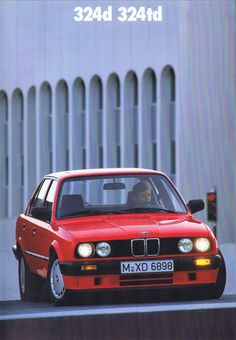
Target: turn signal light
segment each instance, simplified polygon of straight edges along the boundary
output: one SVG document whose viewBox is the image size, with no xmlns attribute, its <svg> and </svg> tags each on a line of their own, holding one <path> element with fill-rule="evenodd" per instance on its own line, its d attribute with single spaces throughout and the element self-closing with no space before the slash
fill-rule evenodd
<svg viewBox="0 0 236 340">
<path fill-rule="evenodd" d="M 85 271 L 96 270 L 97 270 L 97 265 L 82 265 L 81 268 L 81 270 Z"/>
<path fill-rule="evenodd" d="M 195 264 L 198 266 L 207 266 L 211 264 L 211 259 L 197 259 L 196 261 L 195 259 Z"/>
</svg>

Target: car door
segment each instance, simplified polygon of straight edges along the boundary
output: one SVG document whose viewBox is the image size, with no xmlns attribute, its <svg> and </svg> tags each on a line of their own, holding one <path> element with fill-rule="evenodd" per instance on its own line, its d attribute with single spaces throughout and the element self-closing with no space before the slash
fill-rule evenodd
<svg viewBox="0 0 236 340">
<path fill-rule="evenodd" d="M 26 260 L 30 268 L 30 270 L 39 274 L 39 271 L 42 266 L 42 262 L 47 261 L 43 254 L 43 243 L 41 239 L 41 234 L 42 234 L 41 230 L 48 229 L 49 223 L 40 220 L 32 217 L 31 212 L 33 208 L 38 207 L 44 207 L 46 197 L 49 191 L 50 187 L 52 183 L 52 178 L 45 178 L 42 182 L 38 190 L 35 195 L 24 219 L 25 237 L 25 242 L 24 252 Z"/>
<path fill-rule="evenodd" d="M 37 256 L 37 273 L 42 276 L 46 278 L 49 261 L 49 249 L 53 240 L 55 239 L 55 231 L 52 229 L 50 221 L 44 221 L 38 220 L 37 225 L 33 230 L 32 241 L 33 239 L 32 246 L 32 250 Z M 54 203 L 54 198 L 57 186 L 57 180 L 52 180 L 49 187 L 44 199 L 42 207 L 48 207 L 52 212 L 53 201 Z"/>
</svg>

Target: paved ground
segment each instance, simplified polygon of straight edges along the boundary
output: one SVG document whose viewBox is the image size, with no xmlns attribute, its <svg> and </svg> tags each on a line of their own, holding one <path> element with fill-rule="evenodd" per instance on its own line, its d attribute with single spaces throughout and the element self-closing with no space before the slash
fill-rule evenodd
<svg viewBox="0 0 236 340">
<path fill-rule="evenodd" d="M 91 340 L 117 340 L 153 340 L 213 340 L 236 340 L 236 296 L 225 295 L 220 300 L 190 301 L 175 301 L 171 298 L 167 301 L 153 300 L 153 296 L 129 296 L 116 298 L 98 297 L 90 296 L 84 299 L 76 299 L 66 306 L 56 307 L 47 302 L 34 302 L 8 301 L 0 302 L 0 340 L 50 340 L 54 339 L 67 340 Z"/>
<path fill-rule="evenodd" d="M 161 312 L 190 310 L 231 309 L 236 309 L 236 295 L 224 295 L 221 299 L 217 300 L 187 301 L 172 301 L 174 300 L 164 301 L 156 300 L 155 302 L 151 301 L 151 297 L 139 297 L 136 302 L 135 297 L 119 297 L 119 301 L 114 301 L 114 297 L 109 299 L 103 296 L 93 298 L 91 296 L 82 298 L 83 300 L 76 299 L 66 306 L 61 307 L 57 307 L 47 302 L 33 302 L 11 301 L 6 301 L 0 302 L 0 320 L 6 320 L 34 318 L 53 317 L 78 316 L 119 314 Z"/>
</svg>

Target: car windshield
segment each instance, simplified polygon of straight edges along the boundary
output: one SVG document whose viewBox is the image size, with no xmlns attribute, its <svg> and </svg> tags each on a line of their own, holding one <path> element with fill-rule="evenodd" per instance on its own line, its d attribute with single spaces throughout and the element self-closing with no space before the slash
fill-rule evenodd
<svg viewBox="0 0 236 340">
<path fill-rule="evenodd" d="M 160 213 L 164 212 L 175 213 L 188 213 L 185 205 L 175 188 L 167 178 L 160 174 L 127 174 L 118 175 L 113 175 L 87 176 L 89 177 L 80 176 L 68 179 L 63 181 L 61 187 L 59 194 L 57 208 L 57 218 L 60 219 L 82 216 L 112 214 L 118 214 L 155 212 Z"/>
</svg>

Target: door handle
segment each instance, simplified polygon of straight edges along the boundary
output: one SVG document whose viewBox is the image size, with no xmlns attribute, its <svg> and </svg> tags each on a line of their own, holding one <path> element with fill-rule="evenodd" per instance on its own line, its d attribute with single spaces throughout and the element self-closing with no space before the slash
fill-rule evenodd
<svg viewBox="0 0 236 340">
<path fill-rule="evenodd" d="M 33 234 L 34 236 L 36 233 L 36 227 L 34 227 L 32 228 Z"/>
<path fill-rule="evenodd" d="M 26 225 L 25 222 L 22 226 L 23 231 L 27 230 L 26 229 Z"/>
</svg>

